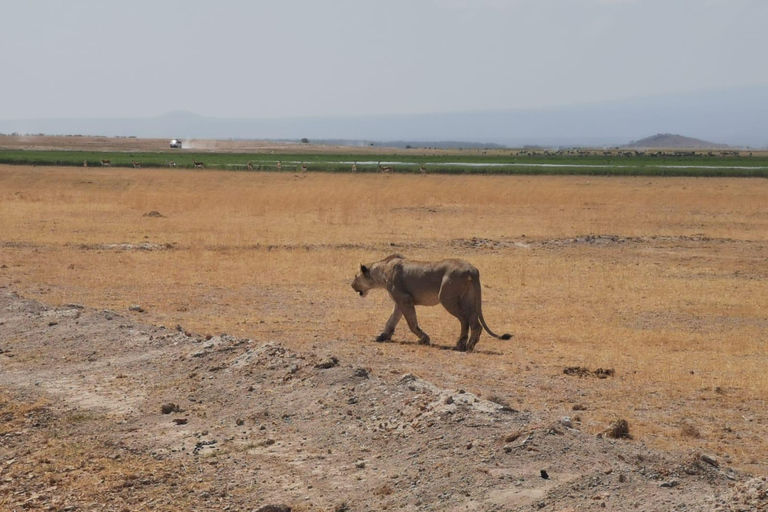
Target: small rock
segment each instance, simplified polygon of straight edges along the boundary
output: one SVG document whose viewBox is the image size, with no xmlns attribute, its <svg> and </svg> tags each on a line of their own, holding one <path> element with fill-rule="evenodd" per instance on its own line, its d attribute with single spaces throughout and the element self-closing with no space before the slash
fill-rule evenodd
<svg viewBox="0 0 768 512">
<path fill-rule="evenodd" d="M 715 467 L 719 467 L 719 461 L 713 456 L 705 454 L 701 454 L 703 455 L 700 455 L 700 459 L 704 462 Z"/>
<path fill-rule="evenodd" d="M 188 419 L 186 418 L 174 418 L 173 421 L 176 425 L 184 425 L 188 423 Z"/>
<path fill-rule="evenodd" d="M 139 305 L 130 305 L 128 309 L 133 312 L 138 312 L 140 313 L 145 312 L 144 308 Z"/>
<path fill-rule="evenodd" d="M 354 375 L 357 377 L 366 378 L 370 378 L 369 373 L 365 368 L 356 368 L 354 371 Z"/>
<path fill-rule="evenodd" d="M 541 478 L 545 479 L 549 479 L 549 476 L 547 471 L 542 469 L 540 472 L 540 474 Z"/>
<path fill-rule="evenodd" d="M 561 425 L 567 428 L 573 428 L 573 424 L 571 418 L 569 417 L 563 417 L 560 421 Z"/>
<path fill-rule="evenodd" d="M 680 484 L 677 480 L 672 480 L 668 482 L 664 482 L 659 485 L 662 488 L 673 488 Z"/>
<path fill-rule="evenodd" d="M 235 422 L 237 426 L 241 426 L 244 425 L 245 421 L 241 418 L 237 418 Z"/>
<path fill-rule="evenodd" d="M 454 400 L 452 396 L 450 395 L 445 399 L 444 403 L 448 405 L 453 404 L 454 402 Z"/>
</svg>

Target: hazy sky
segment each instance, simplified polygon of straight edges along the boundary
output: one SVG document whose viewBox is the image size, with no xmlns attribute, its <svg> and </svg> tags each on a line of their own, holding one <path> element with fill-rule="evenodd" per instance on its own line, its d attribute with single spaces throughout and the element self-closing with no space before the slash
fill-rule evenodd
<svg viewBox="0 0 768 512">
<path fill-rule="evenodd" d="M 129 0 L 5 1 L 0 32 L 0 119 L 48 117 L 145 117 L 179 109 L 215 117 L 276 117 L 464 111 L 578 103 L 745 85 L 768 84 L 768 67 L 765 62 L 768 45 L 768 0 L 278 0 L 273 1 L 217 0 Z"/>
</svg>

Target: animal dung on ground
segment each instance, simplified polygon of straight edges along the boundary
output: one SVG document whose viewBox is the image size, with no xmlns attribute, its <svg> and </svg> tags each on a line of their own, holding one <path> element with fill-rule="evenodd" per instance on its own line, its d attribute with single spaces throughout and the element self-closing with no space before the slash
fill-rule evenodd
<svg viewBox="0 0 768 512">
<path fill-rule="evenodd" d="M 326 360 L 315 365 L 315 368 L 320 369 L 328 369 L 337 366 L 339 362 L 338 358 L 334 356 L 331 356 L 330 358 Z"/>
<path fill-rule="evenodd" d="M 168 414 L 181 411 L 180 407 L 176 404 L 171 402 L 167 403 L 166 403 L 161 406 L 161 410 L 162 414 Z"/>
<path fill-rule="evenodd" d="M 600 379 L 604 379 L 615 375 L 615 369 L 608 369 L 598 368 L 595 370 L 589 370 L 589 368 L 578 366 L 565 367 L 563 373 L 567 375 L 582 377 L 596 377 Z"/>
</svg>

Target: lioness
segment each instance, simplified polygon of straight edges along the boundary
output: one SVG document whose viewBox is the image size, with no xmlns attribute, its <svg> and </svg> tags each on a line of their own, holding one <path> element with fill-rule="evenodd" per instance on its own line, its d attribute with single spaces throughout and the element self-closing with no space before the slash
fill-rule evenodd
<svg viewBox="0 0 768 512">
<path fill-rule="evenodd" d="M 468 262 L 457 259 L 450 259 L 434 262 L 410 261 L 396 253 L 380 261 L 367 265 L 360 264 L 360 271 L 356 276 L 351 286 L 363 298 L 371 289 L 382 288 L 387 290 L 395 305 L 382 333 L 375 340 L 380 342 L 390 340 L 398 322 L 404 315 L 411 331 L 419 337 L 419 344 L 429 345 L 431 339 L 418 325 L 415 309 L 417 305 L 432 306 L 440 303 L 461 322 L 461 332 L 456 347 L 459 351 L 472 351 L 477 343 L 482 332 L 483 328 L 492 336 L 499 339 L 511 339 L 511 334 L 497 335 L 489 329 L 482 315 L 481 302 L 481 288 L 478 270 Z"/>
</svg>

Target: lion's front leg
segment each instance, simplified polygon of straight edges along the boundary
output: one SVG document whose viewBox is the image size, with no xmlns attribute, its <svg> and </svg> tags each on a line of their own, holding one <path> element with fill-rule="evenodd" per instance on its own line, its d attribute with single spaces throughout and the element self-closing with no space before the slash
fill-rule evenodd
<svg viewBox="0 0 768 512">
<path fill-rule="evenodd" d="M 397 305 L 405 317 L 410 329 L 419 339 L 419 344 L 426 345 L 430 345 L 430 338 L 418 325 L 413 299 L 409 296 L 400 301 L 401 302 Z"/>
<path fill-rule="evenodd" d="M 396 327 L 403 315 L 402 311 L 400 309 L 396 303 L 395 305 L 393 311 L 386 324 L 384 330 L 376 339 L 377 342 L 382 342 L 390 340 L 394 332 Z"/>
</svg>

